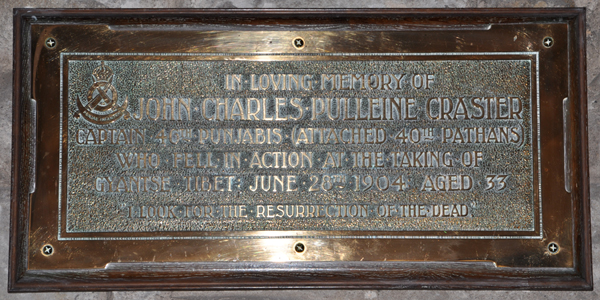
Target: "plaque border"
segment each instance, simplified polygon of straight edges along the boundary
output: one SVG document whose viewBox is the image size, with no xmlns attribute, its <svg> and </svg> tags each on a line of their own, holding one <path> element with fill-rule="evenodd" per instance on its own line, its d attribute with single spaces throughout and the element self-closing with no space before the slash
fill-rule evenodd
<svg viewBox="0 0 600 300">
<path fill-rule="evenodd" d="M 188 10 L 168 9 L 160 10 L 138 9 L 40 9 L 23 8 L 14 10 L 13 59 L 13 115 L 11 205 L 8 292 L 184 289 L 188 290 L 227 289 L 335 288 L 346 289 L 470 289 L 589 290 L 593 288 L 587 126 L 587 106 L 585 8 L 519 9 L 376 9 L 367 10 L 349 9 L 316 9 L 298 10 L 264 9 L 260 10 L 246 9 L 226 10 L 222 9 Z M 303 262 L 277 263 L 255 262 L 173 263 L 168 264 L 152 263 L 109 264 L 103 269 L 73 269 L 33 270 L 28 268 L 28 255 L 36 249 L 29 249 L 30 191 L 36 169 L 31 149 L 35 147 L 35 102 L 31 101 L 32 55 L 31 28 L 33 24 L 97 24 L 138 22 L 155 23 L 161 20 L 171 24 L 181 20 L 222 24 L 241 22 L 248 25 L 269 20 L 271 25 L 281 23 L 287 28 L 301 28 L 295 21 L 308 22 L 322 28 L 336 22 L 347 28 L 356 22 L 368 23 L 381 18 L 392 18 L 386 24 L 397 22 L 399 18 L 434 23 L 463 22 L 467 24 L 506 23 L 550 22 L 568 24 L 568 73 L 572 112 L 571 126 L 573 179 L 571 198 L 572 204 L 573 266 L 566 268 L 497 268 L 493 262 Z"/>
<path fill-rule="evenodd" d="M 63 178 L 63 129 L 65 123 L 63 110 L 65 98 L 63 92 L 64 86 L 64 76 L 65 56 L 167 56 L 180 57 L 199 56 L 298 56 L 294 53 L 146 53 L 63 52 L 60 53 L 60 104 L 58 194 L 58 240 L 171 240 L 182 239 L 186 240 L 223 239 L 284 239 L 288 238 L 305 239 L 315 238 L 326 239 L 543 239 L 542 184 L 540 118 L 539 67 L 539 51 L 530 51 L 528 52 L 438 52 L 402 53 L 402 56 L 412 57 L 427 56 L 475 56 L 479 57 L 492 56 L 515 56 L 519 55 L 532 57 L 524 60 L 535 62 L 535 70 L 531 69 L 530 88 L 530 99 L 536 103 L 535 110 L 530 112 L 532 120 L 531 129 L 536 135 L 531 134 L 532 146 L 537 143 L 536 147 L 532 149 L 532 154 L 537 147 L 537 171 L 534 167 L 535 161 L 532 156 L 532 164 L 531 169 L 533 177 L 537 174 L 538 186 L 532 185 L 532 198 L 534 206 L 532 210 L 534 226 L 533 230 L 526 230 L 522 232 L 535 232 L 539 230 L 539 235 L 456 235 L 451 236 L 431 235 L 338 235 L 334 236 L 324 235 L 290 235 L 214 236 L 187 236 L 119 237 L 115 236 L 97 237 L 62 237 L 62 209 L 63 183 L 67 182 Z M 357 57 L 382 56 L 380 57 L 399 56 L 399 53 L 336 53 L 303 53 L 302 56 L 338 56 Z M 114 233 L 135 235 L 148 232 L 142 231 L 140 232 L 74 232 L 80 234 L 87 234 L 100 233 L 109 234 Z M 477 230 L 455 230 L 459 232 L 477 233 Z M 513 230 L 496 230 L 496 232 L 510 232 Z M 537 201 L 538 216 L 535 215 Z M 418 231 L 397 231 L 401 232 L 420 232 Z M 534 129 L 533 121 L 534 117 L 536 120 Z M 537 200 L 534 196 L 537 188 Z M 178 231 L 172 231 L 164 234 L 174 233 Z M 69 232 L 64 232 L 68 234 L 74 234 Z M 196 231 L 185 231 L 191 233 Z M 514 60 L 508 58 L 504 60 Z M 433 59 L 428 61 L 438 61 Z M 537 223 L 535 218 L 539 218 Z M 64 173 L 66 178 L 66 169 Z M 372 230 L 364 230 L 368 232 Z"/>
</svg>

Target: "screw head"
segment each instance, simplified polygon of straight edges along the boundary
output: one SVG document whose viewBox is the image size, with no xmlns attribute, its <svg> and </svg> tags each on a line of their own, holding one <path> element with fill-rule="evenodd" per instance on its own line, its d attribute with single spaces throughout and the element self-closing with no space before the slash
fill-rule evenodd
<svg viewBox="0 0 600 300">
<path fill-rule="evenodd" d="M 549 48 L 553 46 L 554 42 L 554 41 L 552 37 L 545 37 L 543 40 L 543 45 L 547 48 Z"/>
<path fill-rule="evenodd" d="M 45 41 L 45 46 L 50 49 L 51 49 L 55 48 L 57 43 L 55 39 L 51 37 L 48 37 Z"/>
<path fill-rule="evenodd" d="M 302 242 L 297 242 L 299 243 L 294 244 L 294 250 L 298 253 L 302 253 L 306 251 L 306 247 L 305 246 Z"/>
<path fill-rule="evenodd" d="M 560 248 L 558 244 L 554 242 L 552 242 L 548 244 L 548 251 L 552 254 L 557 254 L 560 250 Z"/>
<path fill-rule="evenodd" d="M 295 48 L 297 49 L 301 49 L 305 46 L 305 42 L 303 38 L 299 37 L 298 37 L 294 39 L 292 43 Z"/>
<path fill-rule="evenodd" d="M 53 246 L 49 244 L 47 244 L 42 247 L 41 252 L 44 256 L 49 256 L 53 254 L 54 252 Z"/>
</svg>

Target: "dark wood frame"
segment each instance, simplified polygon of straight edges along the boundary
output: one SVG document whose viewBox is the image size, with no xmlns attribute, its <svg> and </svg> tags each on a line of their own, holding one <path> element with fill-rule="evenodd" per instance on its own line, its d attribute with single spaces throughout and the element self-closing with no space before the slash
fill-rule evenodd
<svg viewBox="0 0 600 300">
<path fill-rule="evenodd" d="M 241 9 L 231 10 L 63 9 L 14 9 L 13 120 L 10 249 L 8 291 L 15 292 L 94 290 L 214 289 L 302 288 L 437 289 L 548 289 L 592 290 L 592 264 L 588 166 L 585 21 L 585 9 L 417 9 L 395 10 L 263 10 Z M 125 264 L 104 269 L 77 270 L 31 270 L 27 268 L 30 210 L 29 182 L 35 166 L 30 164 L 30 155 L 32 135 L 30 98 L 32 70 L 30 30 L 32 24 L 75 23 L 93 23 L 128 24 L 151 23 L 179 23 L 183 22 L 230 28 L 251 26 L 264 29 L 283 28 L 293 30 L 328 28 L 339 26 L 351 30 L 375 24 L 380 28 L 400 23 L 407 26 L 463 24 L 561 22 L 569 24 L 569 35 L 575 38 L 570 41 L 571 91 L 574 111 L 571 131 L 573 139 L 573 172 L 574 182 L 571 200 L 573 204 L 574 268 L 500 268 L 468 262 L 304 262 L 282 263 L 253 262 L 227 263 L 167 263 Z"/>
</svg>

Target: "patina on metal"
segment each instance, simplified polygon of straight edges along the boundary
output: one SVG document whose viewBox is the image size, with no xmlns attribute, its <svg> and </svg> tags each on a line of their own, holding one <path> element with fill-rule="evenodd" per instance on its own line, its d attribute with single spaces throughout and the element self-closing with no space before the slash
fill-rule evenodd
<svg viewBox="0 0 600 300">
<path fill-rule="evenodd" d="M 280 233 L 253 237 L 276 238 L 291 230 L 314 231 L 316 235 L 330 236 L 317 231 L 347 230 L 364 231 L 364 238 L 372 238 L 371 231 L 387 231 L 392 238 L 405 237 L 403 231 L 496 231 L 500 232 L 521 231 L 535 232 L 540 178 L 534 178 L 539 138 L 535 125 L 538 112 L 536 53 L 494 53 L 494 60 L 472 53 L 428 55 L 439 59 L 419 60 L 424 53 L 407 54 L 402 58 L 384 54 L 362 54 L 370 60 L 353 60 L 354 56 L 341 53 L 289 62 L 289 57 L 279 56 L 277 61 L 264 62 L 271 56 L 236 56 L 240 61 L 207 60 L 205 55 L 160 55 L 61 53 L 63 72 L 68 80 L 62 93 L 66 108 L 61 115 L 67 124 L 66 176 L 66 199 L 59 204 L 66 205 L 64 239 L 71 233 L 123 233 L 156 232 L 167 238 L 174 232 L 232 231 L 227 234 L 210 234 L 210 238 L 246 237 L 249 231 L 275 230 Z M 85 59 L 105 55 L 107 60 Z M 522 238 L 540 238 L 537 233 Z M 470 233 L 469 237 L 487 236 Z"/>
<path fill-rule="evenodd" d="M 583 10 L 508 11 L 499 10 L 446 12 L 427 11 L 429 16 L 395 11 L 368 12 L 270 11 L 260 13 L 211 11 L 105 11 L 106 18 L 94 15 L 99 11 L 16 10 L 15 125 L 10 290 L 95 289 L 330 287 L 423 288 L 592 288 L 589 262 L 589 214 L 585 127 L 585 84 L 581 39 Z"/>
</svg>

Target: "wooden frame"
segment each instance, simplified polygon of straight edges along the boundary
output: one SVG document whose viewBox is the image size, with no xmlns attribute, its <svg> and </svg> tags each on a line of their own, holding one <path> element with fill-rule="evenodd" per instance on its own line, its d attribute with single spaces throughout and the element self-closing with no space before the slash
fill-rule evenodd
<svg viewBox="0 0 600 300">
<path fill-rule="evenodd" d="M 537 289 L 592 290 L 592 264 L 588 166 L 585 19 L 585 9 L 455 9 L 449 10 L 427 9 L 392 10 L 181 10 L 112 9 L 14 9 L 14 52 L 12 178 L 9 278 L 9 292 L 100 290 L 213 289 L 302 288 L 437 289 Z M 521 26 L 532 24 L 563 24 L 567 26 L 568 43 L 564 51 L 568 52 L 568 67 L 560 67 L 569 78 L 571 161 L 572 190 L 569 197 L 561 200 L 572 204 L 567 231 L 555 230 L 568 237 L 572 244 L 562 246 L 573 254 L 568 263 L 549 263 L 542 267 L 499 267 L 492 261 L 312 261 L 275 262 L 267 261 L 218 262 L 212 261 L 113 263 L 93 268 L 55 268 L 30 267 L 38 250 L 30 246 L 38 241 L 31 230 L 32 211 L 41 199 L 30 193 L 33 184 L 57 181 L 56 176 L 41 174 L 40 151 L 41 134 L 37 116 L 48 112 L 32 103 L 32 91 L 42 84 L 35 80 L 37 66 L 36 45 L 39 41 L 34 39 L 32 26 L 91 25 L 98 24 L 121 26 L 186 24 L 209 30 L 351 30 L 375 30 L 412 31 L 427 28 L 474 27 L 493 24 Z M 56 79 L 49 81 L 49 89 L 55 88 Z M 562 146 L 547 153 L 562 153 Z M 542 128 L 552 120 L 542 118 Z M 541 66 L 542 70 L 551 71 L 553 66 Z M 37 188 L 35 194 L 51 192 Z M 553 145 L 543 144 L 543 153 Z M 55 230 L 49 222 L 48 231 L 55 234 Z M 498 243 L 503 250 L 511 244 Z M 560 175 L 551 170 L 546 176 Z M 480 243 L 494 243 L 493 239 Z M 397 251 L 391 247 L 385 251 Z"/>
</svg>

